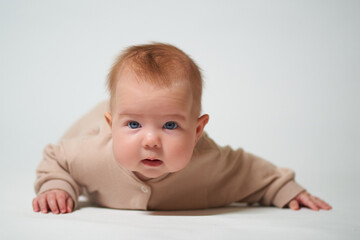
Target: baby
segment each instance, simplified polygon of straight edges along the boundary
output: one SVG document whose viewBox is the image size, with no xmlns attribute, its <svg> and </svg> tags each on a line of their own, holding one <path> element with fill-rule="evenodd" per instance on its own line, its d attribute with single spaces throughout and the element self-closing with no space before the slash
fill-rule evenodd
<svg viewBox="0 0 360 240">
<path fill-rule="evenodd" d="M 262 205 L 274 205 L 278 207 L 289 207 L 294 210 L 304 206 L 314 210 L 324 209 L 328 211 L 332 207 L 322 200 L 309 194 L 294 181 L 294 172 L 288 169 L 279 168 L 264 160 L 241 149 L 233 150 L 228 147 L 220 147 L 203 131 L 210 118 L 207 114 L 201 115 L 202 76 L 199 69 L 192 59 L 182 51 L 171 45 L 159 43 L 128 47 L 116 61 L 108 77 L 108 86 L 110 93 L 110 101 L 101 103 L 82 118 L 67 132 L 58 144 L 48 145 L 44 150 L 43 159 L 37 169 L 37 179 L 34 187 L 37 194 L 32 203 L 34 212 L 69 213 L 73 211 L 81 194 L 87 195 L 92 202 L 101 206 L 120 209 L 159 210 L 182 210 L 201 209 L 225 206 L 234 202 L 258 203 Z"/>
</svg>

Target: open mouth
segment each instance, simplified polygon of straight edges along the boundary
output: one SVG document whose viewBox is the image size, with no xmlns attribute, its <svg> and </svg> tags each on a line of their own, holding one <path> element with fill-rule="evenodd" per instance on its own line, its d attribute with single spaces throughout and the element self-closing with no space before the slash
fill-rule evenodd
<svg viewBox="0 0 360 240">
<path fill-rule="evenodd" d="M 154 167 L 159 166 L 163 164 L 163 161 L 156 159 L 145 159 L 141 161 L 144 165 Z"/>
</svg>

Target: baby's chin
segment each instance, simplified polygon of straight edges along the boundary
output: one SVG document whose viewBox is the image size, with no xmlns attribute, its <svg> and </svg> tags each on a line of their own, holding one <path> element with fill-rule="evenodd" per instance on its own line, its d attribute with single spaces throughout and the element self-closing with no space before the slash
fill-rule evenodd
<svg viewBox="0 0 360 240">
<path fill-rule="evenodd" d="M 148 181 L 153 179 L 160 178 L 167 176 L 170 172 L 168 172 L 160 174 L 144 174 L 137 172 L 133 172 L 140 180 L 144 181 Z"/>
<path fill-rule="evenodd" d="M 136 168 L 131 170 L 134 174 L 136 176 L 141 180 L 144 181 L 148 181 L 154 179 L 159 179 L 159 180 L 165 177 L 171 173 L 174 173 L 180 171 L 186 167 L 186 164 L 182 165 L 172 166 L 171 170 L 170 168 L 169 170 L 168 166 L 161 161 L 163 163 L 159 164 L 154 160 L 150 161 L 152 160 L 149 161 L 153 163 L 149 163 L 143 164 L 145 163 L 141 162 L 141 165 Z"/>
</svg>

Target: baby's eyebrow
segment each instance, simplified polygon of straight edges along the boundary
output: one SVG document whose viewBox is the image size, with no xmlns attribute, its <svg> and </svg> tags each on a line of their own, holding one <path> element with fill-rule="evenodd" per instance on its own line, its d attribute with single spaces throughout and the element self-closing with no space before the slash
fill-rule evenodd
<svg viewBox="0 0 360 240">
<path fill-rule="evenodd" d="M 168 115 L 163 115 L 170 118 L 179 119 L 185 121 L 186 119 L 186 117 L 184 115 L 180 114 L 166 114 Z"/>
<path fill-rule="evenodd" d="M 143 114 L 127 112 L 121 112 L 117 115 L 119 115 L 119 118 L 124 117 L 141 118 L 148 114 Z M 178 119 L 183 121 L 187 120 L 186 119 L 185 115 L 181 114 L 174 113 L 176 114 L 161 114 L 161 117 L 174 119 Z"/>
</svg>

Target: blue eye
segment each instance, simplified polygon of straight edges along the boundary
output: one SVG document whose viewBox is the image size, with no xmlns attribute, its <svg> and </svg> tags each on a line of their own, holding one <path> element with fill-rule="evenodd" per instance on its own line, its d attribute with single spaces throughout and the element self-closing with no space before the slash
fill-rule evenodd
<svg viewBox="0 0 360 240">
<path fill-rule="evenodd" d="M 132 128 L 130 129 L 135 129 L 141 127 L 141 126 L 138 122 L 134 121 L 131 121 L 128 123 L 128 127 Z"/>
<path fill-rule="evenodd" d="M 172 121 L 168 121 L 170 122 L 166 122 L 163 127 L 166 129 L 171 129 L 169 130 L 175 129 L 179 126 L 174 122 Z"/>
</svg>

